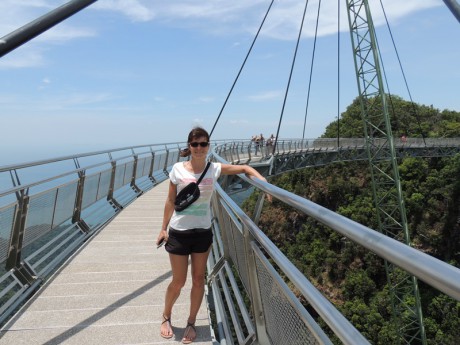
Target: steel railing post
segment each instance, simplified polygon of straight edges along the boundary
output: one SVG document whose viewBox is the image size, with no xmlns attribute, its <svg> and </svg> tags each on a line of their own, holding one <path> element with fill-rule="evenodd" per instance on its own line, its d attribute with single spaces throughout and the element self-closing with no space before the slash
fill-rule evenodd
<svg viewBox="0 0 460 345">
<path fill-rule="evenodd" d="M 78 172 L 79 179 L 78 182 L 77 187 L 75 204 L 74 211 L 72 218 L 72 222 L 78 224 L 83 231 L 88 232 L 90 231 L 90 228 L 84 221 L 81 217 L 81 213 L 83 205 L 83 198 L 85 181 L 86 177 L 85 172 L 84 170 Z"/>
<path fill-rule="evenodd" d="M 13 224 L 13 230 L 9 247 L 8 256 L 6 263 L 6 269 L 8 270 L 17 267 L 20 260 L 22 243 L 25 226 L 26 217 L 29 201 L 29 197 L 26 195 L 22 195 L 24 191 L 21 191 L 21 196 L 18 195 L 18 205 L 16 209 Z"/>
<path fill-rule="evenodd" d="M 117 202 L 113 195 L 114 193 L 115 182 L 116 170 L 116 161 L 111 161 L 111 165 L 112 167 L 110 183 L 109 190 L 107 195 L 107 199 L 109 203 L 113 204 L 114 207 L 119 209 L 123 209 L 123 206 Z"/>
<path fill-rule="evenodd" d="M 22 260 L 22 250 L 29 202 L 29 196 L 22 191 L 18 195 L 18 206 L 15 214 L 13 226 L 13 232 L 11 238 L 5 269 L 8 270 L 12 270 L 17 279 L 23 284 L 31 285 L 37 278 L 36 274 L 33 269 L 28 263 Z"/>
<path fill-rule="evenodd" d="M 138 155 L 133 155 L 133 173 L 132 173 L 130 185 L 133 190 L 138 194 L 138 197 L 142 195 L 143 193 L 143 192 L 136 184 L 136 180 L 138 161 Z"/>
<path fill-rule="evenodd" d="M 152 154 L 151 164 L 150 164 L 148 177 L 151 181 L 153 184 L 153 185 L 157 184 L 157 182 L 153 175 L 154 164 L 155 160 L 155 153 L 151 148 L 151 156 Z"/>
<path fill-rule="evenodd" d="M 165 145 L 166 154 L 165 161 L 163 169 L 163 171 L 167 177 L 169 176 L 168 169 L 167 171 L 169 157 L 170 151 Z"/>
</svg>

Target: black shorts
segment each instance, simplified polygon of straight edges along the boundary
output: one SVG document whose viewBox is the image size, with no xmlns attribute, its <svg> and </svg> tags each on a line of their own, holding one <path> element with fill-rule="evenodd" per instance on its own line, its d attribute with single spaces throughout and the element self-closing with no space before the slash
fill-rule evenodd
<svg viewBox="0 0 460 345">
<path fill-rule="evenodd" d="M 180 231 L 169 227 L 169 235 L 168 240 L 165 246 L 166 251 L 172 254 L 181 255 L 189 255 L 192 253 L 205 253 L 210 247 L 213 241 L 213 234 L 211 228 L 207 229 L 192 229 Z"/>
</svg>

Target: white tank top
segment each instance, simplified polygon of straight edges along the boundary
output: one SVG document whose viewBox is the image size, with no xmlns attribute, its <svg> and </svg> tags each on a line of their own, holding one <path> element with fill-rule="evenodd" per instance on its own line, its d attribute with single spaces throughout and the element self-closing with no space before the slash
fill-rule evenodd
<svg viewBox="0 0 460 345">
<path fill-rule="evenodd" d="M 211 228 L 211 219 L 210 202 L 214 189 L 214 185 L 221 173 L 221 163 L 216 163 L 212 162 L 206 174 L 199 185 L 200 192 L 200 196 L 194 203 L 184 210 L 179 212 L 175 211 L 174 212 L 170 221 L 169 226 L 177 230 L 185 230 L 197 228 Z M 170 181 L 177 186 L 177 194 L 187 185 L 191 182 L 196 182 L 201 175 L 201 173 L 197 174 L 192 173 L 185 169 L 184 162 L 177 162 L 173 167 L 169 175 Z"/>
</svg>

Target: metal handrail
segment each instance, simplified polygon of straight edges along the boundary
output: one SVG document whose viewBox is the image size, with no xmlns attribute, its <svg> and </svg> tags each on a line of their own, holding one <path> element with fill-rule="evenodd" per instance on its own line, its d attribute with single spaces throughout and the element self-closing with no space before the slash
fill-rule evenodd
<svg viewBox="0 0 460 345">
<path fill-rule="evenodd" d="M 224 191 L 219 185 L 216 189 L 220 196 L 232 210 L 249 231 L 251 235 L 265 252 L 269 255 L 287 277 L 293 282 L 295 286 L 315 309 L 322 318 L 340 339 L 346 344 L 354 345 L 361 344 L 370 344 L 343 315 L 336 309 L 334 305 L 325 298 L 310 282 L 289 260 L 237 205 Z M 238 175 L 243 179 L 257 187 L 259 183 L 265 186 L 267 193 L 271 184 L 255 179 L 250 179 L 242 175 Z M 286 202 L 284 197 L 272 190 L 272 196 L 280 197 L 280 201 Z"/>
<path fill-rule="evenodd" d="M 251 179 L 244 175 L 238 175 L 241 179 L 259 189 L 281 201 L 312 217 L 327 226 L 366 248 L 403 269 L 432 286 L 454 298 L 460 301 L 460 269 L 413 248 L 354 221 L 336 213 L 309 200 L 296 195 L 266 182 L 256 179 Z M 229 163 L 215 154 L 215 159 L 223 163 Z"/>
<path fill-rule="evenodd" d="M 242 174 L 237 176 L 258 190 L 271 195 L 284 204 L 291 206 L 374 253 L 380 257 L 392 263 L 440 291 L 455 299 L 460 301 L 460 269 L 384 235 L 372 229 L 347 218 L 301 197 L 256 178 L 250 178 Z M 309 281 L 256 225 L 254 220 L 247 216 L 231 198 L 224 191 L 223 187 L 218 186 L 217 191 L 221 202 L 225 203 L 226 207 L 213 206 L 219 210 L 218 220 L 224 223 L 223 227 L 229 226 L 227 218 L 220 219 L 222 213 L 228 213 L 231 219 L 237 219 L 248 232 L 250 237 L 277 266 L 303 296 L 335 334 L 340 339 L 346 344 L 368 344 L 367 340 L 354 327 Z M 262 313 L 258 305 L 257 298 L 252 295 L 251 305 L 257 324 L 264 323 L 258 318 Z M 229 163 L 218 154 L 226 150 L 222 147 L 216 147 L 212 155 L 214 160 L 223 163 Z M 244 250 L 247 260 L 255 255 L 247 252 L 251 247 L 246 245 Z M 264 326 L 258 329 L 260 339 L 264 339 Z M 237 249 L 224 248 L 224 252 L 242 251 L 241 247 Z M 233 263 L 238 275 L 243 274 L 239 270 L 240 264 Z M 286 155 L 283 144 L 283 149 L 278 151 L 277 155 Z M 226 255 L 225 260 L 232 260 L 232 255 Z M 458 139 L 448 142 L 458 144 Z M 297 149 L 302 146 L 289 145 Z M 213 274 L 216 268 L 210 267 Z M 263 207 L 256 204 L 256 209 Z M 323 342 L 318 337 L 316 341 Z M 225 229 L 225 233 L 232 230 Z M 243 235 L 245 242 L 247 235 Z"/>
</svg>

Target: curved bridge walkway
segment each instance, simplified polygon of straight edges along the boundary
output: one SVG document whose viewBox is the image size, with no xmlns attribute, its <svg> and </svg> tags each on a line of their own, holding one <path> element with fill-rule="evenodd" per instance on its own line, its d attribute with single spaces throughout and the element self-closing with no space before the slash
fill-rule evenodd
<svg viewBox="0 0 460 345">
<path fill-rule="evenodd" d="M 58 344 L 171 344 L 180 343 L 187 322 L 191 279 L 188 280 L 176 304 L 172 320 L 175 336 L 171 339 L 163 339 L 159 333 L 163 304 L 164 293 L 171 276 L 168 256 L 164 248 L 156 250 L 155 241 L 162 218 L 169 180 L 166 180 L 136 200 L 103 229 L 89 240 L 41 290 L 2 330 L 0 344 L 28 345 L 39 344 L 53 345 Z M 206 304 L 204 300 L 196 322 L 198 337 L 194 344 L 213 344 Z"/>
</svg>

